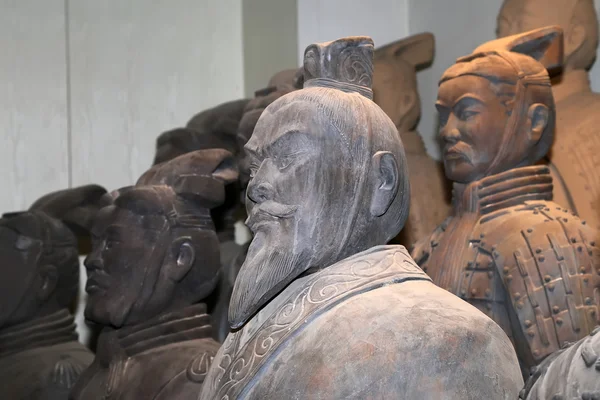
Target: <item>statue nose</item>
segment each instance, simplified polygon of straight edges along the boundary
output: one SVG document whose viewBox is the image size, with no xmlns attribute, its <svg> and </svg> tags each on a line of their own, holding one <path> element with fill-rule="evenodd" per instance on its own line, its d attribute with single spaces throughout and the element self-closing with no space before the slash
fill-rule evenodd
<svg viewBox="0 0 600 400">
<path fill-rule="evenodd" d="M 248 191 L 247 192 L 249 199 L 255 203 L 261 203 L 267 200 L 271 197 L 272 189 L 271 185 L 265 182 L 260 183 L 256 184 L 251 183 L 248 187 Z"/>
<path fill-rule="evenodd" d="M 448 130 L 444 130 L 441 132 L 441 136 L 444 142 L 448 143 L 453 144 L 457 143 L 459 140 L 461 135 L 459 130 L 457 129 L 459 128 L 453 128 Z"/>
<path fill-rule="evenodd" d="M 102 269 L 103 265 L 102 261 L 98 255 L 95 251 L 93 251 L 85 258 L 84 263 L 85 268 L 89 271 L 94 270 L 98 270 Z"/>
</svg>

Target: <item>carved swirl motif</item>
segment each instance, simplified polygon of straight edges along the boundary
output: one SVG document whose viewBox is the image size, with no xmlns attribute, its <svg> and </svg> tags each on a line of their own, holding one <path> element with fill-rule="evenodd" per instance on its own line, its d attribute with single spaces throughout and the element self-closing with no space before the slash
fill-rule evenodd
<svg viewBox="0 0 600 400">
<path fill-rule="evenodd" d="M 204 380 L 207 374 L 215 355 L 213 352 L 203 351 L 200 355 L 191 360 L 186 371 L 187 376 L 190 381 L 198 383 L 202 383 Z"/>
<path fill-rule="evenodd" d="M 340 81 L 354 84 L 370 88 L 372 87 L 373 65 L 371 61 L 362 53 L 357 53 L 355 49 L 347 48 L 342 51 L 339 57 L 338 69 L 337 74 Z"/>
<path fill-rule="evenodd" d="M 403 247 L 393 246 L 393 250 L 372 249 L 345 260 L 316 274 L 302 287 L 291 292 L 276 312 L 271 315 L 245 344 L 240 344 L 244 330 L 230 334 L 217 355 L 217 362 L 204 384 L 206 386 L 204 393 L 211 393 L 210 398 L 225 400 L 236 397 L 268 358 L 270 354 L 284 342 L 290 334 L 311 319 L 359 291 L 373 289 L 392 282 L 398 283 L 408 279 L 430 280 L 416 265 Z"/>
</svg>

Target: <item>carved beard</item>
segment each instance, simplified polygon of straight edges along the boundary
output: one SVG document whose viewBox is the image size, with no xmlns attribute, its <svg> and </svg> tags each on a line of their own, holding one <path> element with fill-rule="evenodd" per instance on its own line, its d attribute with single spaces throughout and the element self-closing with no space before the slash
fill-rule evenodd
<svg viewBox="0 0 600 400">
<path fill-rule="evenodd" d="M 287 242 L 283 242 L 279 240 L 278 230 L 266 232 L 260 229 L 255 235 L 249 248 L 247 256 L 236 279 L 230 303 L 228 316 L 230 327 L 235 330 L 242 326 L 263 306 L 294 279 L 308 268 L 310 257 L 304 255 L 304 251 L 295 255 L 291 246 L 286 246 Z"/>
</svg>

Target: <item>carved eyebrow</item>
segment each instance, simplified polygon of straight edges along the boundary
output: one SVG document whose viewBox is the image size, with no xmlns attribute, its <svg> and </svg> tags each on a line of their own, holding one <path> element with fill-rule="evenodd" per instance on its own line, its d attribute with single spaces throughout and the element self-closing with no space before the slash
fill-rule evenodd
<svg viewBox="0 0 600 400">
<path fill-rule="evenodd" d="M 300 139 L 305 137 L 307 135 L 297 129 L 293 129 L 286 132 L 275 140 L 275 141 L 267 146 L 267 153 L 273 152 L 278 150 L 283 147 L 293 139 L 291 138 L 296 138 Z"/>
</svg>

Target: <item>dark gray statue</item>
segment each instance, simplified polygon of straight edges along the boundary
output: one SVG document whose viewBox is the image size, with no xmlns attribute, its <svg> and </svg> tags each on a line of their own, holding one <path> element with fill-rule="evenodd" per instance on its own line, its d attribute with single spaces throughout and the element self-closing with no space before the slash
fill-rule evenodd
<svg viewBox="0 0 600 400">
<path fill-rule="evenodd" d="M 141 177 L 134 187 L 125 188 L 116 193 L 114 203 L 100 210 L 93 227 L 93 250 L 84 262 L 88 272 L 86 290 L 89 295 L 85 313 L 87 318 L 105 327 L 99 337 L 97 353 L 93 363 L 84 373 L 72 393 L 73 399 L 185 399 L 197 396 L 211 361 L 220 345 L 214 340 L 210 317 L 202 301 L 212 292 L 217 284 L 220 265 L 218 241 L 209 212 L 225 200 L 224 186 L 238 178 L 235 161 L 229 152 L 219 149 L 189 153 L 153 167 Z"/>
<path fill-rule="evenodd" d="M 246 147 L 251 174 L 247 190 L 247 224 L 255 236 L 236 280 L 229 311 L 230 333 L 215 358 L 205 380 L 200 399 L 339 399 L 356 398 L 457 399 L 516 399 L 523 384 L 515 352 L 503 331 L 485 315 L 455 296 L 434 285 L 402 246 L 383 246 L 402 229 L 408 214 L 410 193 L 406 159 L 398 131 L 388 116 L 371 100 L 373 41 L 366 37 L 353 37 L 307 47 L 304 62 L 304 88 L 280 97 L 264 110 Z"/>
<path fill-rule="evenodd" d="M 37 201 L 28 211 L 6 214 L 0 219 L 0 258 L 2 265 L 2 277 L 0 284 L 0 399 L 22 400 L 65 400 L 80 374 L 92 361 L 93 355 L 78 339 L 73 318 L 69 310 L 75 301 L 79 285 L 79 274 L 78 241 L 71 227 L 81 233 L 86 230 L 97 203 L 106 191 L 98 186 L 90 185 L 49 194 Z"/>
</svg>

